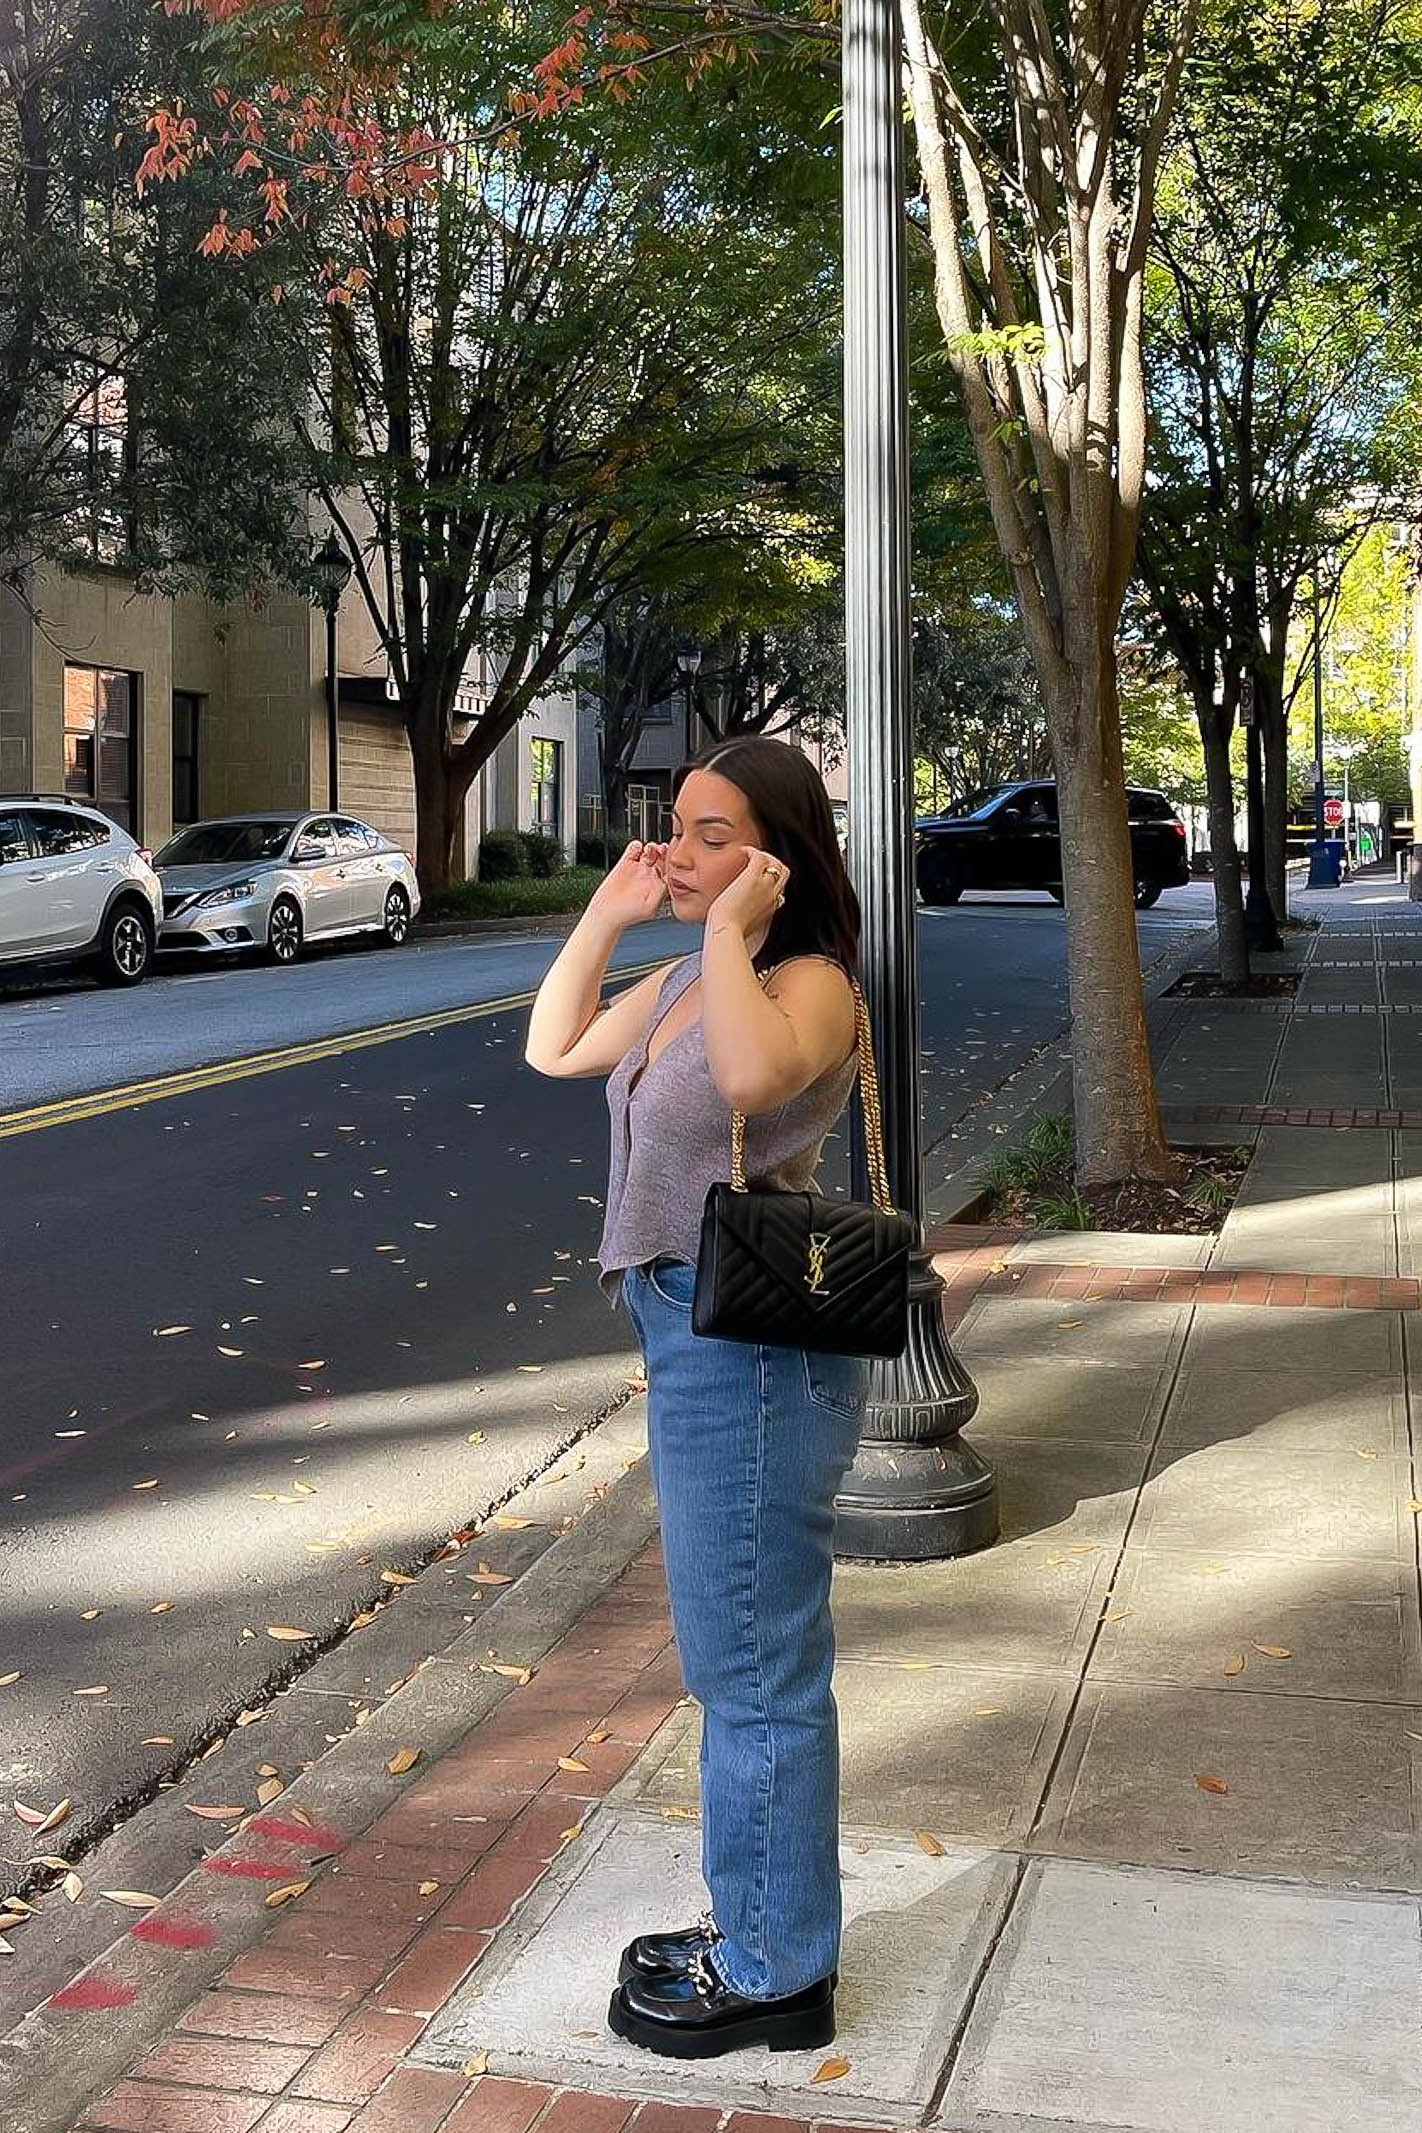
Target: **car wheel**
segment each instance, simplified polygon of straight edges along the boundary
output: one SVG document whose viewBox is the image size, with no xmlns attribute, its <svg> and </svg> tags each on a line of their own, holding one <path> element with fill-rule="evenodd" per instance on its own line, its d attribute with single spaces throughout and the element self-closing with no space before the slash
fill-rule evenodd
<svg viewBox="0 0 1422 2133">
<path fill-rule="evenodd" d="M 1157 903 L 1162 893 L 1163 885 L 1157 881 L 1145 880 L 1137 880 L 1134 886 L 1134 904 L 1137 909 L 1149 909 Z"/>
<path fill-rule="evenodd" d="M 931 866 L 924 869 L 919 878 L 919 892 L 926 906 L 950 906 L 959 903 L 962 893 L 962 886 L 954 878 L 947 868 L 942 866 Z"/>
<path fill-rule="evenodd" d="M 139 906 L 130 902 L 121 902 L 110 911 L 104 921 L 97 954 L 99 973 L 103 983 L 120 988 L 139 984 L 146 975 L 152 961 L 154 938 L 151 922 Z"/>
<path fill-rule="evenodd" d="M 291 898 L 281 896 L 273 906 L 269 919 L 267 941 L 267 956 L 271 962 L 281 965 L 289 965 L 296 961 L 301 951 L 303 939 L 302 917 L 299 908 Z"/>
<path fill-rule="evenodd" d="M 387 894 L 384 909 L 383 936 L 386 944 L 393 947 L 403 944 L 408 936 L 410 925 L 410 905 L 406 893 L 400 887 L 392 887 Z"/>
</svg>

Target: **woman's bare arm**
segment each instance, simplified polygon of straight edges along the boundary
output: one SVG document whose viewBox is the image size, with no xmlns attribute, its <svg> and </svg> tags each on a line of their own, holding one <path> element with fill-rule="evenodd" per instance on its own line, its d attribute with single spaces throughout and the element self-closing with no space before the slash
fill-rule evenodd
<svg viewBox="0 0 1422 2133">
<path fill-rule="evenodd" d="M 731 1107 L 749 1116 L 777 1109 L 847 1058 L 855 1040 L 855 1010 L 851 983 L 842 969 L 822 959 L 805 957 L 790 960 L 763 986 L 757 976 L 744 933 L 735 925 L 707 925 L 701 965 L 703 1033 L 708 1066 L 718 1091 Z"/>
<path fill-rule="evenodd" d="M 529 1066 L 551 1078 L 588 1078 L 610 1074 L 628 1049 L 644 1034 L 662 983 L 672 964 L 663 965 L 605 1003 L 601 998 L 608 962 L 622 931 L 585 913 L 543 980 L 531 1012 L 524 1054 Z"/>
</svg>

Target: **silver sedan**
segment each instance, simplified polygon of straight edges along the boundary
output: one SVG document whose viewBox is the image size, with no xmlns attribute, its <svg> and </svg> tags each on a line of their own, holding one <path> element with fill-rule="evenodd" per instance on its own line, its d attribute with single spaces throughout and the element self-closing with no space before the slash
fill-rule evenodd
<svg viewBox="0 0 1422 2133">
<path fill-rule="evenodd" d="M 178 832 L 153 860 L 163 892 L 163 918 L 158 950 L 222 954 L 259 951 L 276 963 L 293 963 L 306 943 L 362 933 L 380 934 L 389 945 L 402 944 L 421 905 L 415 870 L 407 854 L 380 831 L 340 813 L 270 813 L 202 822 Z"/>
</svg>

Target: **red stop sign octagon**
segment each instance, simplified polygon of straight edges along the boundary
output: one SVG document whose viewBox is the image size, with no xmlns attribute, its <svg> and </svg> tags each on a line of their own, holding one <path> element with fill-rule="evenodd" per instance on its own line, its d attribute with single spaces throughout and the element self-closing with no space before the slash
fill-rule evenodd
<svg viewBox="0 0 1422 2133">
<path fill-rule="evenodd" d="M 1325 799 L 1324 810 L 1324 819 L 1326 824 L 1331 827 L 1340 827 L 1344 819 L 1344 807 L 1342 802 L 1335 798 Z"/>
</svg>

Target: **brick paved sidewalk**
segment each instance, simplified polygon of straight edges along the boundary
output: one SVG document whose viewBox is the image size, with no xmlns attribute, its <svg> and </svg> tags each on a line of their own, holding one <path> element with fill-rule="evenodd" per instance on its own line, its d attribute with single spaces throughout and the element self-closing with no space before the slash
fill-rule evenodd
<svg viewBox="0 0 1422 2133">
<path fill-rule="evenodd" d="M 488 1948 L 496 1932 L 676 1705 L 681 1693 L 657 1548 L 649 1549 L 518 1689 L 453 1752 L 427 1771 L 417 1764 L 400 1800 L 354 1840 L 283 1818 L 279 1804 L 249 1822 L 240 1855 L 258 1905 L 275 1885 L 310 1884 L 276 1910 L 262 1940 L 236 1959 L 74 2124 L 107 2133 L 624 2133 L 809 2133 L 814 2121 L 679 2107 L 399 2063 Z M 202 1944 L 202 1922 L 161 1904 L 131 1929 L 159 1964 L 182 1964 L 184 1948 Z M 49 2003 L 83 2024 L 133 1997 L 98 1964 Z"/>
</svg>

